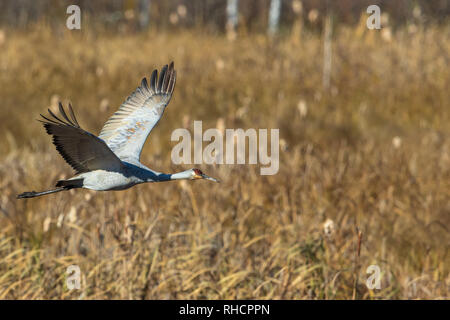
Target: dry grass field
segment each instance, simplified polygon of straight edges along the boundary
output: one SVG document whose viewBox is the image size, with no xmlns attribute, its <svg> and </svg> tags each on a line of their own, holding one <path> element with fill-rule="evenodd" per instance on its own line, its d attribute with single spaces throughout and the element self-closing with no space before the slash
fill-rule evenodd
<svg viewBox="0 0 450 320">
<path fill-rule="evenodd" d="M 450 30 L 447 26 L 396 30 L 390 33 L 366 30 L 363 26 L 339 29 L 333 36 L 331 87 L 325 91 L 322 86 L 323 41 L 320 34 L 304 32 L 270 39 L 263 35 L 239 35 L 235 41 L 199 32 L 154 32 L 135 34 L 98 34 L 88 27 L 81 32 L 65 30 L 56 31 L 40 23 L 26 31 L 0 30 L 0 299 L 441 299 L 450 297 L 449 255 L 450 237 Z M 142 162 L 157 171 L 170 172 L 196 167 L 223 181 L 220 185 L 201 180 L 140 185 L 125 191 L 103 193 L 84 190 L 71 191 L 28 200 L 16 200 L 16 195 L 24 191 L 50 189 L 58 179 L 72 175 L 71 169 L 57 153 L 41 124 L 35 120 L 48 108 L 55 109 L 59 100 L 72 103 L 81 126 L 97 135 L 106 120 L 150 71 L 174 60 L 178 75 L 174 96 L 162 120 L 151 134 L 143 152 Z M 172 130 L 182 127 L 192 128 L 194 120 L 203 120 L 203 128 L 280 128 L 280 171 L 274 176 L 260 176 L 258 165 L 173 165 L 170 159 Z M 82 274 L 81 290 L 67 290 L 66 267 L 78 264 Z M 381 271 L 381 289 L 368 290 L 366 268 L 377 264 Z M 358 257 L 358 229 L 362 236 Z"/>
</svg>

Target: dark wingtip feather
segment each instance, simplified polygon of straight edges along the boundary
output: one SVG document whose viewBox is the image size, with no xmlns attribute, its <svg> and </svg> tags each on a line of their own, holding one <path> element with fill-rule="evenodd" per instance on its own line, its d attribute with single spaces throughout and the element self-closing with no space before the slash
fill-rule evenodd
<svg viewBox="0 0 450 320">
<path fill-rule="evenodd" d="M 68 123 L 69 124 L 73 126 L 76 126 L 68 117 L 62 105 L 63 104 L 59 104 L 59 109 L 60 113 L 63 117 Z"/>
<path fill-rule="evenodd" d="M 48 109 L 48 113 L 51 115 L 52 119 L 50 119 L 47 117 L 41 114 L 39 115 L 46 121 L 42 121 L 41 119 L 37 120 L 44 123 L 48 123 L 56 125 L 64 125 L 71 126 L 76 128 L 80 128 L 80 126 L 77 120 L 76 119 L 73 109 L 70 103 L 69 103 L 68 107 L 71 120 L 68 116 L 62 104 L 60 102 L 59 104 L 59 111 L 62 116 L 66 121 L 61 120 L 61 119 L 52 112 L 51 109 Z"/>
<path fill-rule="evenodd" d="M 167 90 L 167 92 L 171 94 L 173 93 L 176 81 L 176 74 L 177 74 L 176 70 L 173 70 L 171 75 Z"/>
<path fill-rule="evenodd" d="M 148 88 L 148 83 L 146 77 L 144 77 L 141 82 L 141 87 L 146 88 Z"/>
<path fill-rule="evenodd" d="M 157 92 L 162 92 L 163 84 L 166 77 L 167 69 L 168 69 L 168 65 L 167 64 L 163 66 L 161 70 L 158 83 Z"/>
<path fill-rule="evenodd" d="M 69 109 L 70 115 L 73 121 L 76 125 L 79 129 L 80 127 L 80 126 L 75 116 L 71 103 L 69 103 Z"/>
<path fill-rule="evenodd" d="M 152 90 L 156 93 L 156 84 L 158 73 L 159 72 L 156 69 L 154 70 L 153 71 L 151 75 L 150 84 Z"/>
<path fill-rule="evenodd" d="M 36 119 L 39 121 L 45 124 L 46 123 L 50 123 L 54 124 L 59 125 L 59 123 L 44 116 L 45 115 L 40 114 L 40 116 L 46 121 L 44 121 L 40 119 Z"/>
<path fill-rule="evenodd" d="M 61 123 L 64 124 L 64 120 L 63 122 L 60 118 L 58 118 L 49 108 L 48 111 L 50 115 Z M 59 104 L 60 108 L 62 106 L 60 102 Z"/>
<path fill-rule="evenodd" d="M 174 69 L 174 62 L 172 62 L 174 61 L 170 62 L 168 69 L 168 73 L 170 77 L 173 73 Z"/>
<path fill-rule="evenodd" d="M 175 73 L 173 60 L 169 65 L 164 75 L 164 77 L 162 85 L 161 92 L 171 94 L 173 91 L 174 83 L 174 81 Z"/>
</svg>

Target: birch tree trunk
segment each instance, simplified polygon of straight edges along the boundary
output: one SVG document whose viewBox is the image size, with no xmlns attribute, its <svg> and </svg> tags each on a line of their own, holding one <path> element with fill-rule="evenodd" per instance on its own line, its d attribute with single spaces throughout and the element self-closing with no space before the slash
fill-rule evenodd
<svg viewBox="0 0 450 320">
<path fill-rule="evenodd" d="M 323 68 L 323 86 L 325 90 L 328 90 L 330 86 L 330 82 L 332 66 L 332 15 L 328 12 L 325 20 L 324 31 L 324 45 Z"/>
<path fill-rule="evenodd" d="M 226 9 L 227 17 L 227 24 L 226 26 L 227 32 L 235 32 L 238 22 L 238 0 L 227 0 L 227 5 Z"/>
<path fill-rule="evenodd" d="M 139 0 L 139 13 L 138 17 L 139 21 L 139 26 L 141 30 L 145 29 L 149 26 L 150 16 L 150 4 L 151 0 Z"/>
<path fill-rule="evenodd" d="M 279 21 L 280 17 L 281 7 L 281 0 L 271 0 L 269 12 L 269 19 L 268 34 L 273 35 L 278 32 Z"/>
</svg>

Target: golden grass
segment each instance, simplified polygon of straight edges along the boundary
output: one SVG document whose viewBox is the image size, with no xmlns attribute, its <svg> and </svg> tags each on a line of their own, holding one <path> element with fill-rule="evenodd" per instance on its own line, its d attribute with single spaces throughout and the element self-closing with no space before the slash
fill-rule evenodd
<svg viewBox="0 0 450 320">
<path fill-rule="evenodd" d="M 333 71 L 330 92 L 322 90 L 322 40 L 318 35 L 305 33 L 271 40 L 259 35 L 243 36 L 231 43 L 224 38 L 198 33 L 148 33 L 136 35 L 97 34 L 92 30 L 55 32 L 40 24 L 31 32 L 6 30 L 0 48 L 1 151 L 0 176 L 0 299 L 243 299 L 372 299 L 449 298 L 450 155 L 449 27 L 420 28 L 413 34 L 399 29 L 390 39 L 374 32 L 341 28 L 333 40 Z M 73 174 L 53 147 L 41 125 L 33 120 L 59 100 L 72 102 L 81 125 L 95 133 L 145 75 L 173 59 L 179 74 L 173 100 L 144 148 L 142 161 L 154 169 L 167 172 L 188 169 L 170 163 L 170 132 L 177 127 L 192 126 L 192 120 L 204 120 L 204 129 L 223 121 L 227 128 L 280 128 L 281 145 L 280 172 L 273 176 L 260 176 L 258 166 L 199 166 L 208 174 L 220 178 L 222 183 L 176 182 L 138 186 L 126 191 L 103 193 L 79 190 L 28 200 L 14 199 L 22 191 L 49 189 L 59 178 Z M 68 290 L 65 284 L 67 266 L 79 264 L 83 276 L 81 290 Z M 365 269 L 372 264 L 380 265 L 382 273 L 381 290 L 367 290 Z M 363 232 L 361 256 L 356 259 L 357 227 Z M 335 228 L 324 234 L 324 222 L 331 218 Z"/>
</svg>

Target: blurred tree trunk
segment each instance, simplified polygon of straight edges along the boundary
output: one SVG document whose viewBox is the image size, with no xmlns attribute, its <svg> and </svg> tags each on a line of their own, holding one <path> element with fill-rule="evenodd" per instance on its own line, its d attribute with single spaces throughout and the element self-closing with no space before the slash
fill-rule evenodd
<svg viewBox="0 0 450 320">
<path fill-rule="evenodd" d="M 269 23 L 268 32 L 270 35 L 274 35 L 278 30 L 280 16 L 281 8 L 281 0 L 271 0 L 269 12 Z"/>
<path fill-rule="evenodd" d="M 227 21 L 226 26 L 227 36 L 232 39 L 235 37 L 237 24 L 238 24 L 238 0 L 227 0 L 227 5 L 226 9 L 227 17 Z"/>
<path fill-rule="evenodd" d="M 139 26 L 141 30 L 147 29 L 149 25 L 150 19 L 150 6 L 151 0 L 139 0 L 139 8 L 138 6 L 139 12 L 138 18 L 139 20 Z"/>
<path fill-rule="evenodd" d="M 327 0 L 327 15 L 324 22 L 324 45 L 323 68 L 323 86 L 325 90 L 328 90 L 330 86 L 330 82 L 332 67 L 332 25 L 333 21 L 332 16 L 332 11 L 329 7 L 329 4 Z"/>
</svg>

